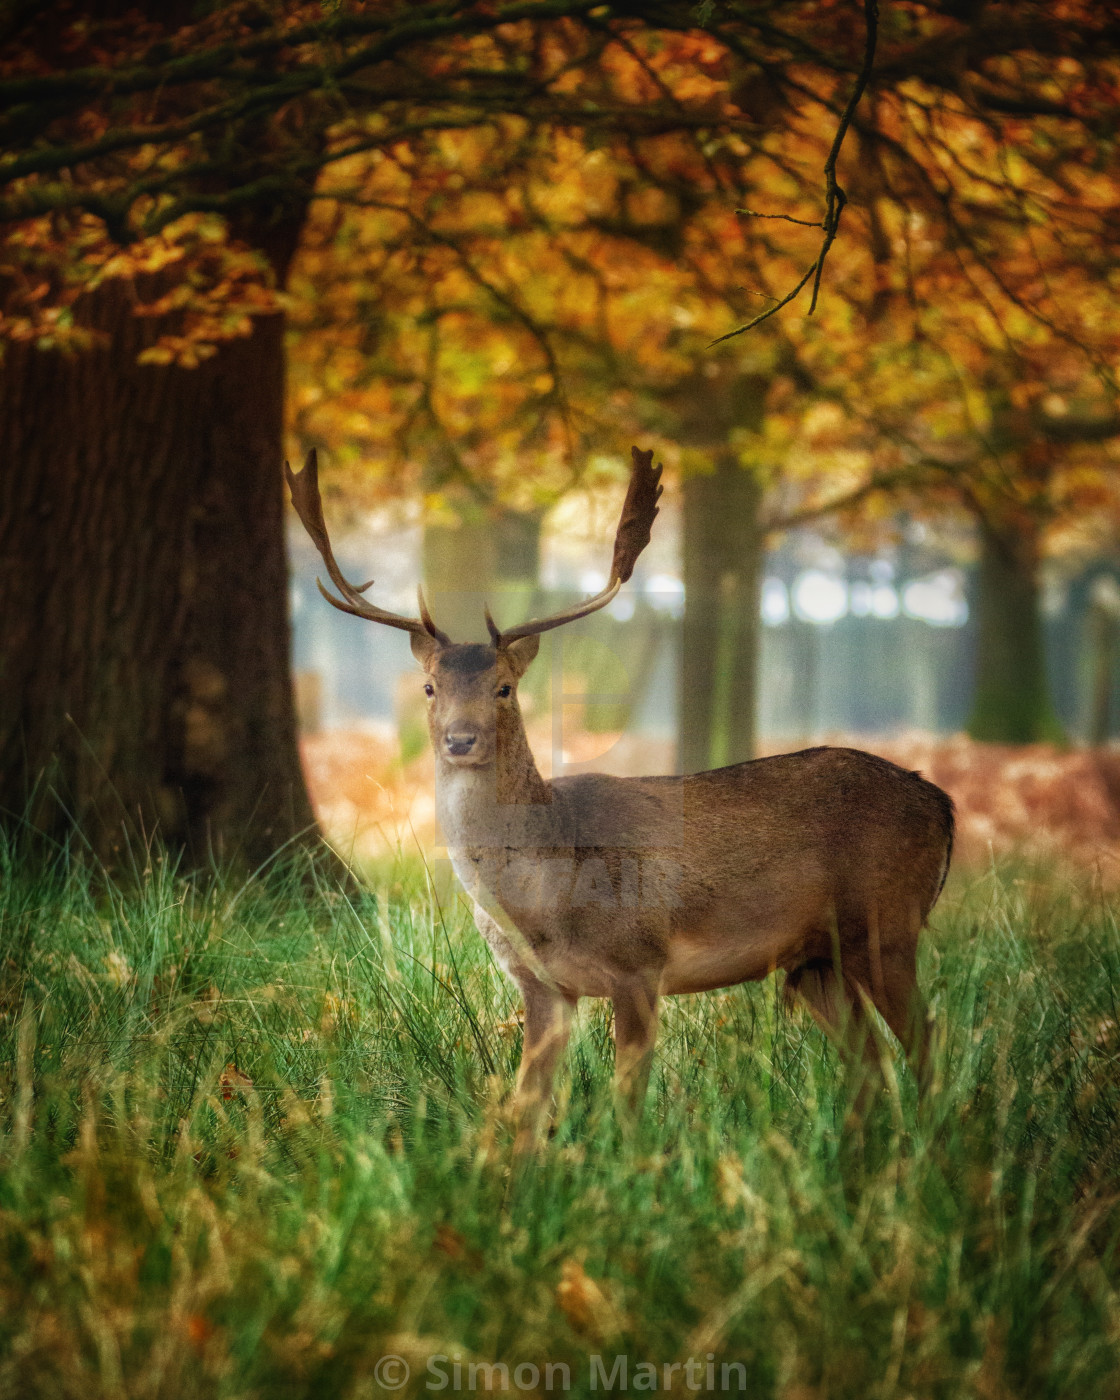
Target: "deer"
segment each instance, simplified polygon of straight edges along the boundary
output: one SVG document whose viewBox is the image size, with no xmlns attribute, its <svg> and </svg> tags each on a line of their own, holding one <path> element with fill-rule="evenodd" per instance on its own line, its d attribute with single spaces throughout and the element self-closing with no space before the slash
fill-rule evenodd
<svg viewBox="0 0 1120 1400">
<path fill-rule="evenodd" d="M 635 446 L 608 581 L 602 591 L 560 612 L 501 630 L 485 607 L 489 643 L 456 643 L 434 623 L 420 588 L 417 619 L 386 611 L 364 597 L 373 582 L 352 586 L 336 563 L 325 526 L 314 450 L 298 475 L 284 463 L 294 507 L 322 558 L 338 596 L 318 584 L 327 601 L 348 614 L 407 631 L 420 670 L 436 767 L 436 810 L 456 875 L 472 901 L 477 928 L 524 1000 L 524 1036 L 513 1101 L 520 1141 L 532 1141 L 549 1109 L 556 1070 L 581 998 L 609 998 L 613 1008 L 616 1093 L 631 1115 L 638 1115 L 647 1090 L 661 998 L 727 988 L 784 971 L 786 999 L 800 999 L 850 1060 L 878 1060 L 871 1011 L 880 1015 L 925 1083 L 930 1032 L 917 978 L 918 939 L 949 873 L 955 812 L 949 795 L 919 774 L 854 748 L 821 746 L 683 776 L 620 777 L 594 772 L 543 779 L 532 753 L 518 702 L 518 686 L 539 649 L 541 635 L 607 607 L 630 578 L 659 512 L 662 466 Z"/>
</svg>

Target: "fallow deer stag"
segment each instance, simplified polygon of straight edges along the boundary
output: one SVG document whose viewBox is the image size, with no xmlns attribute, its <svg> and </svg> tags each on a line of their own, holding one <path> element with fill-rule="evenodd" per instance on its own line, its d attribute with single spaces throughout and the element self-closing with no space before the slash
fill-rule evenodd
<svg viewBox="0 0 1120 1400">
<path fill-rule="evenodd" d="M 478 928 L 525 998 L 524 1045 L 515 1094 L 524 1134 L 532 1135 L 550 1099 L 553 1078 L 579 997 L 610 998 L 614 1006 L 617 1087 L 635 1109 L 645 1094 L 661 996 L 721 989 L 784 969 L 787 993 L 800 995 L 826 1030 L 848 1045 L 854 1030 L 869 1054 L 867 1008 L 874 1005 L 921 1072 L 928 1028 L 915 976 L 919 933 L 945 882 L 953 843 L 953 806 L 947 794 L 918 775 L 863 751 L 825 746 L 682 777 L 617 777 L 593 773 L 543 780 L 531 753 L 518 703 L 517 685 L 538 652 L 540 634 L 604 608 L 617 595 L 650 537 L 661 489 L 651 453 L 632 449 L 633 469 L 617 532 L 609 583 L 600 593 L 565 611 L 501 631 L 486 611 L 491 644 L 456 644 L 434 624 L 420 592 L 418 619 L 374 607 L 342 574 L 332 553 L 322 513 L 314 451 L 298 476 L 285 464 L 294 504 L 340 596 L 323 595 L 344 612 L 406 630 L 423 671 L 430 733 L 437 761 L 437 810 L 459 878 L 473 898 Z"/>
</svg>

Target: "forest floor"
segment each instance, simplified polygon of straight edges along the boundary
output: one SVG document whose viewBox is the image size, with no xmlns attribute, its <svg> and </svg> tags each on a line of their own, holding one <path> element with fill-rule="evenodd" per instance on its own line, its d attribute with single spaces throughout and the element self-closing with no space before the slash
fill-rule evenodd
<svg viewBox="0 0 1120 1400">
<path fill-rule="evenodd" d="M 1108 888 L 1120 887 L 1120 749 L 1060 749 L 1051 745 L 1007 746 L 975 743 L 963 735 L 944 737 L 917 732 L 886 738 L 834 734 L 821 741 L 870 750 L 922 774 L 945 788 L 958 808 L 955 865 L 975 870 L 1006 856 L 1073 864 L 1094 874 Z M 430 850 L 436 842 L 433 761 L 426 740 L 419 754 L 402 764 L 396 734 L 336 729 L 302 739 L 305 768 L 317 812 L 336 847 L 359 862 Z M 576 728 L 564 736 L 565 763 L 622 774 L 671 772 L 674 754 L 667 743 Z M 545 777 L 550 773 L 551 732 L 547 721 L 528 728 Z M 804 745 L 769 743 L 766 752 L 784 752 Z"/>
<path fill-rule="evenodd" d="M 741 1394 L 757 1400 L 1116 1398 L 1120 1354 L 1120 927 L 1099 882 L 1075 868 L 1004 862 L 954 874 L 924 943 L 921 972 L 937 1034 L 934 1087 L 920 1112 L 910 1073 L 886 1052 L 886 1087 L 859 1128 L 848 1120 L 855 1085 L 808 1016 L 785 1006 L 774 980 L 667 1005 L 644 1119 L 633 1136 L 622 1132 L 611 1107 L 609 1018 L 603 1004 L 585 1002 L 563 1070 L 554 1135 L 531 1158 L 514 1158 L 505 1102 L 521 1045 L 517 1002 L 455 896 L 444 896 L 416 860 L 383 863 L 366 895 L 310 885 L 306 867 L 247 884 L 187 882 L 156 855 L 124 887 L 70 869 L 32 876 L 8 860 L 0 878 L 0 1396 L 172 1400 L 349 1400 L 433 1392 Z"/>
</svg>

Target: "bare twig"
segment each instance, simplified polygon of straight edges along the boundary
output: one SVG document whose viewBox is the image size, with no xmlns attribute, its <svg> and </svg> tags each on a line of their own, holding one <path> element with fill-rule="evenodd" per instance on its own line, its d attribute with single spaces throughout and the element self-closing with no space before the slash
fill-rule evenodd
<svg viewBox="0 0 1120 1400">
<path fill-rule="evenodd" d="M 824 262 L 838 230 L 843 209 L 847 201 L 846 195 L 836 179 L 836 165 L 843 143 L 859 102 L 871 76 L 877 39 L 878 17 L 878 0 L 864 0 L 866 34 L 864 62 L 851 95 L 842 115 L 825 166 L 827 203 L 824 224 L 825 236 L 817 262 L 816 275 L 810 307 L 810 315 L 815 310 Z"/>
<path fill-rule="evenodd" d="M 752 215 L 756 217 L 784 218 L 788 221 L 823 228 L 823 238 L 815 261 L 790 293 L 747 323 L 711 342 L 715 345 L 742 334 L 770 318 L 796 298 L 812 278 L 813 285 L 809 313 L 813 313 L 816 307 L 825 261 L 837 234 L 847 197 L 836 177 L 836 166 L 841 149 L 859 102 L 870 79 L 876 49 L 878 25 L 878 0 L 864 0 L 865 28 L 865 46 L 863 62 L 855 84 L 840 118 L 824 168 L 826 205 L 823 222 L 818 225 L 781 215 Z"/>
<path fill-rule="evenodd" d="M 774 305 L 758 315 L 749 322 L 726 334 L 712 341 L 709 348 L 746 332 L 770 318 L 795 299 L 808 282 L 816 270 L 818 264 L 814 263 L 790 292 L 784 297 L 776 301 Z"/>
<path fill-rule="evenodd" d="M 806 227 L 815 228 L 824 228 L 824 224 L 819 221 L 809 221 L 800 219 L 784 214 L 765 213 L 748 209 L 736 209 L 737 214 L 758 218 L 780 220 Z"/>
</svg>

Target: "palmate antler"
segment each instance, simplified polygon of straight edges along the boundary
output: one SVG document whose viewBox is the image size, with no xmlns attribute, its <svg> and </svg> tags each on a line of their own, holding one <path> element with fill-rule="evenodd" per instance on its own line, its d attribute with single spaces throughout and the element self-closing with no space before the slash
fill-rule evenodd
<svg viewBox="0 0 1120 1400">
<path fill-rule="evenodd" d="M 662 493 L 660 465 L 652 467 L 653 452 L 632 447 L 632 473 L 616 533 L 611 571 L 607 586 L 601 592 L 560 613 L 527 622 L 501 632 L 487 609 L 484 616 L 495 649 L 586 616 L 608 605 L 632 574 L 637 558 L 649 542 L 652 525 L 659 509 L 657 502 Z M 355 586 L 345 578 L 334 557 L 325 524 L 318 484 L 317 452 L 309 451 L 303 470 L 295 474 L 286 460 L 284 465 L 294 507 L 326 565 L 330 578 L 342 597 L 335 597 L 317 580 L 320 591 L 333 606 L 346 613 L 435 639 L 442 645 L 451 645 L 451 638 L 435 625 L 424 600 L 422 589 L 418 590 L 420 618 L 408 618 L 377 607 L 360 596 L 372 586 L 373 580 Z"/>
<path fill-rule="evenodd" d="M 486 619 L 491 638 L 496 648 L 525 637 L 542 633 L 588 615 L 608 605 L 631 576 L 637 559 L 650 540 L 652 526 L 659 511 L 658 502 L 663 490 L 660 482 L 663 466 L 652 466 L 653 452 L 632 447 L 632 472 L 616 533 L 610 577 L 606 586 L 601 592 L 568 609 L 545 618 L 532 620 L 506 630 L 498 630 L 487 608 Z"/>
<path fill-rule="evenodd" d="M 294 506 L 304 526 L 323 559 L 330 577 L 341 596 L 337 599 L 317 580 L 320 592 L 333 606 L 347 613 L 417 634 L 428 635 L 444 645 L 450 645 L 450 638 L 435 625 L 427 608 L 422 591 L 418 590 L 420 618 L 410 618 L 378 608 L 360 596 L 372 586 L 373 580 L 361 585 L 353 585 L 345 578 L 334 557 L 325 524 L 318 484 L 317 452 L 313 449 L 308 453 L 303 470 L 295 474 L 286 460 L 284 467 Z"/>
</svg>

